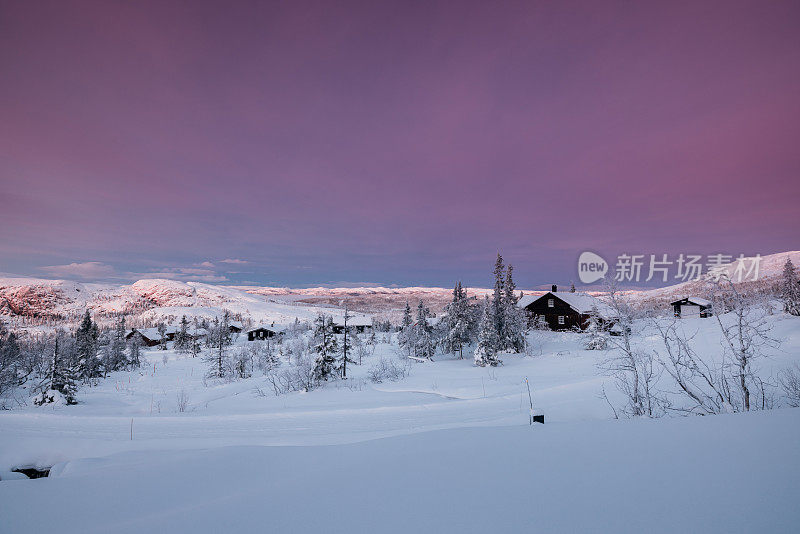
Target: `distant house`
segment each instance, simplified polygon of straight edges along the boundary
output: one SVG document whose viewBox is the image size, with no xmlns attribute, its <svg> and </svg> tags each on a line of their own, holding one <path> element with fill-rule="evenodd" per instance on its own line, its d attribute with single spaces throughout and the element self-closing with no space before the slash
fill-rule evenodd
<svg viewBox="0 0 800 534">
<path fill-rule="evenodd" d="M 126 336 L 126 340 L 131 340 L 135 335 L 139 340 L 140 344 L 150 347 L 160 345 L 162 338 L 161 334 L 158 330 L 158 328 L 146 328 L 142 329 L 132 329 Z M 166 328 L 164 336 L 166 341 L 173 341 L 177 332 L 177 328 L 171 326 Z"/>
<path fill-rule="evenodd" d="M 241 322 L 235 321 L 230 321 L 229 324 L 229 331 L 232 333 L 239 333 L 243 331 L 243 326 Z"/>
<path fill-rule="evenodd" d="M 712 303 L 705 299 L 697 297 L 687 297 L 671 303 L 675 317 L 697 317 L 706 318 L 713 315 Z"/>
<path fill-rule="evenodd" d="M 274 324 L 267 326 L 259 326 L 252 328 L 247 331 L 247 337 L 248 341 L 264 340 L 276 337 L 281 336 L 285 333 L 285 327 L 279 326 L 275 326 Z"/>
<path fill-rule="evenodd" d="M 354 315 L 348 317 L 347 324 L 348 330 L 354 330 L 359 333 L 364 333 L 364 332 L 372 329 L 372 319 L 368 316 L 362 316 Z M 343 317 L 333 318 L 333 329 L 336 334 L 340 334 L 344 333 L 344 321 Z"/>
<path fill-rule="evenodd" d="M 199 328 L 189 328 L 186 333 L 187 337 L 191 339 L 200 340 L 207 338 L 208 332 L 206 329 L 197 327 Z"/>
<path fill-rule="evenodd" d="M 611 322 L 614 314 L 608 305 L 593 296 L 583 293 L 557 292 L 557 286 L 553 285 L 551 291 L 541 296 L 524 296 L 518 301 L 517 305 L 527 311 L 530 323 L 537 319 L 544 322 L 553 330 L 584 329 L 588 326 L 591 315 L 596 314 L 602 321 Z"/>
</svg>

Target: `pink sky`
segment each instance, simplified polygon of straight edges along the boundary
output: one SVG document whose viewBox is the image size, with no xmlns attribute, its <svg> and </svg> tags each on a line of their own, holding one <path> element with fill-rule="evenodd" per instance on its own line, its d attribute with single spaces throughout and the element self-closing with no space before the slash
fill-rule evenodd
<svg viewBox="0 0 800 534">
<path fill-rule="evenodd" d="M 800 2 L 273 2 L 0 2 L 0 271 L 46 276 L 74 263 L 87 279 L 155 273 L 208 280 L 293 285 L 338 281 L 441 285 L 459 279 L 486 286 L 494 254 L 499 250 L 516 266 L 521 285 L 573 279 L 575 258 L 585 248 L 602 252 L 763 254 L 798 248 L 800 211 Z"/>
</svg>

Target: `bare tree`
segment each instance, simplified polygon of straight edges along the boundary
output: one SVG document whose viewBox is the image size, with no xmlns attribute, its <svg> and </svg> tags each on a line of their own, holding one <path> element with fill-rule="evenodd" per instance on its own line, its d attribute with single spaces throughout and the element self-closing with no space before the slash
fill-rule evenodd
<svg viewBox="0 0 800 534">
<path fill-rule="evenodd" d="M 712 299 L 718 302 L 725 302 L 734 320 L 728 325 L 723 323 L 721 314 L 715 313 L 714 315 L 723 337 L 723 371 L 734 377 L 737 399 L 731 398 L 737 411 L 749 411 L 753 409 L 767 409 L 772 400 L 766 395 L 766 385 L 757 373 L 755 366 L 763 356 L 763 348 L 778 345 L 778 341 L 769 336 L 770 327 L 766 320 L 762 309 L 752 306 L 750 301 L 742 295 L 727 276 L 723 275 L 719 279 L 712 281 L 711 290 Z"/>
<path fill-rule="evenodd" d="M 787 397 L 787 402 L 790 407 L 800 407 L 800 366 L 795 365 L 795 367 L 782 372 L 779 379 L 780 383 Z"/>
<path fill-rule="evenodd" d="M 624 415 L 632 417 L 658 417 L 664 414 L 666 402 L 655 387 L 662 371 L 654 362 L 653 355 L 634 346 L 632 339 L 635 315 L 634 310 L 617 289 L 613 279 L 606 282 L 607 302 L 616 325 L 615 331 L 620 335 L 608 336 L 606 357 L 600 364 L 601 369 L 614 379 L 618 389 L 625 395 L 626 403 L 620 410 Z"/>
</svg>

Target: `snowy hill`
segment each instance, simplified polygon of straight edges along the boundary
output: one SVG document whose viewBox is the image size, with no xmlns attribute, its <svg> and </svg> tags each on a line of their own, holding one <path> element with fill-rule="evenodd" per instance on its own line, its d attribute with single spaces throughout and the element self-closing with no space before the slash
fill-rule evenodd
<svg viewBox="0 0 800 534">
<path fill-rule="evenodd" d="M 89 284 L 59 280 L 49 280 L 25 278 L 0 278 L 0 315 L 13 324 L 33 324 L 53 322 L 75 323 L 87 308 L 99 322 L 109 322 L 111 318 L 121 313 L 128 315 L 130 324 L 143 324 L 159 321 L 176 322 L 181 316 L 213 318 L 222 314 L 224 310 L 255 322 L 292 323 L 296 318 L 302 321 L 311 320 L 321 311 L 339 318 L 342 312 L 337 309 L 306 303 L 296 303 L 247 292 L 238 288 L 162 279 L 144 279 L 128 285 Z"/>
<path fill-rule="evenodd" d="M 25 318 L 29 321 L 76 321 L 87 308 L 102 322 L 122 313 L 128 314 L 132 322 L 177 321 L 182 315 L 214 318 L 225 310 L 255 322 L 288 323 L 297 318 L 302 321 L 312 319 L 321 311 L 338 316 L 340 307 L 346 299 L 351 310 L 395 321 L 399 319 L 406 302 L 424 301 L 436 314 L 452 299 L 452 288 L 424 287 L 289 288 L 245 286 L 224 286 L 195 282 L 186 282 L 164 279 L 143 279 L 129 285 L 95 284 L 68 281 L 18 277 L 0 279 L 0 316 L 13 323 L 15 318 Z M 689 295 L 703 296 L 707 290 L 705 281 L 690 281 L 657 289 L 627 291 L 641 303 L 662 308 L 665 302 Z M 786 258 L 791 257 L 795 265 L 800 265 L 800 250 L 762 256 L 759 282 L 743 282 L 744 286 L 755 284 L 762 286 L 773 284 L 780 275 Z M 467 288 L 468 295 L 480 299 L 492 292 L 490 288 Z M 731 275 L 735 273 L 736 263 L 730 263 L 725 270 Z M 544 291 L 524 291 L 530 295 L 541 295 Z"/>
<path fill-rule="evenodd" d="M 761 257 L 758 281 L 748 280 L 738 281 L 736 277 L 737 261 L 732 262 L 720 268 L 721 272 L 727 275 L 733 281 L 744 290 L 769 288 L 778 282 L 784 267 L 787 258 L 791 259 L 796 269 L 800 266 L 800 251 L 789 251 Z M 693 281 L 689 281 L 660 288 L 642 291 L 633 291 L 627 292 L 641 303 L 645 304 L 663 306 L 665 303 L 689 296 L 708 296 L 708 282 L 704 279 Z M 754 258 L 745 258 L 746 265 Z"/>
</svg>

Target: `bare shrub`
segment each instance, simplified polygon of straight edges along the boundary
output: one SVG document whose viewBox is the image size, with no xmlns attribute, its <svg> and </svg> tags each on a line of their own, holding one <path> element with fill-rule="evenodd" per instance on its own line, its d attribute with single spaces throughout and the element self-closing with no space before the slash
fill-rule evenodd
<svg viewBox="0 0 800 534">
<path fill-rule="evenodd" d="M 376 363 L 369 368 L 367 375 L 370 380 L 375 383 L 380 383 L 384 381 L 397 381 L 403 379 L 409 375 L 411 366 L 409 360 L 400 361 L 393 359 L 381 357 Z"/>
<path fill-rule="evenodd" d="M 790 407 L 800 407 L 800 366 L 796 365 L 794 368 L 785 370 L 780 374 L 779 381 L 787 397 L 787 402 Z"/>
<path fill-rule="evenodd" d="M 316 363 L 314 359 L 305 355 L 296 360 L 294 365 L 272 371 L 267 374 L 267 380 L 272 387 L 275 395 L 285 394 L 294 391 L 311 391 L 318 384 L 315 374 Z"/>
<path fill-rule="evenodd" d="M 189 398 L 185 390 L 182 389 L 177 392 L 177 411 L 181 413 L 185 412 L 189 404 Z"/>
</svg>

